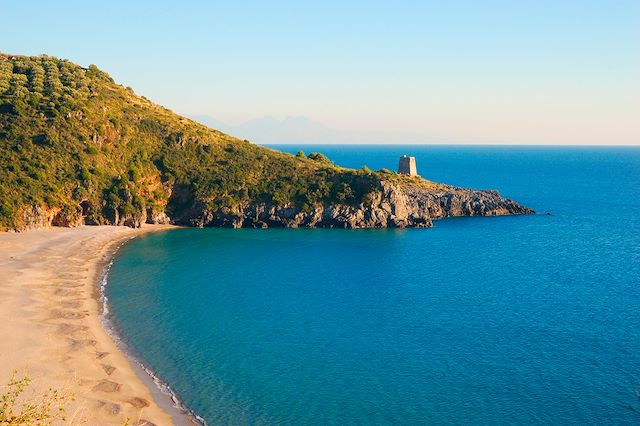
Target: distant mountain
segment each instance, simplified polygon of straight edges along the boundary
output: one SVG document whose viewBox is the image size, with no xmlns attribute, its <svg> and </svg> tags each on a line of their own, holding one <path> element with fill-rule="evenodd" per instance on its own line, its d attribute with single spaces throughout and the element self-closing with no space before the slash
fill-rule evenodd
<svg viewBox="0 0 640 426">
<path fill-rule="evenodd" d="M 260 144 L 293 144 L 297 145 L 306 144 L 388 144 L 399 143 L 406 144 L 447 143 L 451 141 L 415 134 L 379 131 L 347 131 L 335 129 L 326 125 L 303 116 L 292 116 L 279 119 L 270 116 L 260 117 L 235 125 L 230 125 L 207 115 L 189 115 L 190 118 L 211 128 L 218 129 L 236 137 Z"/>
<path fill-rule="evenodd" d="M 265 117 L 252 120 L 235 127 L 237 134 L 259 143 L 271 144 L 276 143 L 331 143 L 335 141 L 337 133 L 321 123 L 315 122 L 305 117 L 300 116 L 298 117 L 287 117 L 282 120 L 279 120 L 272 117 Z"/>
<path fill-rule="evenodd" d="M 192 116 L 186 116 L 193 120 L 202 124 L 210 128 L 218 130 L 227 133 L 232 133 L 227 130 L 231 127 L 225 123 L 214 118 L 210 116 L 204 115 L 196 115 Z"/>
<path fill-rule="evenodd" d="M 212 128 L 218 129 L 242 139 L 246 139 L 259 144 L 312 144 L 335 143 L 348 143 L 350 139 L 346 135 L 327 126 L 303 116 L 291 117 L 280 119 L 268 116 L 253 119 L 237 125 L 229 125 L 209 116 L 201 115 L 190 116 L 190 118 Z"/>
</svg>

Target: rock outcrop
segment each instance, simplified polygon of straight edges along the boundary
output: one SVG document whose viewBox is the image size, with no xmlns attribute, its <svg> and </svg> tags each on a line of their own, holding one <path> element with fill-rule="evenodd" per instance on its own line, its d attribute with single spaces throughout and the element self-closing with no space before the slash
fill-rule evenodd
<svg viewBox="0 0 640 426">
<path fill-rule="evenodd" d="M 112 217 L 109 221 L 105 219 L 98 221 L 83 214 L 81 206 L 74 210 L 66 208 L 51 208 L 35 205 L 22 210 L 21 215 L 21 226 L 14 229 L 18 231 L 24 231 L 32 229 L 51 227 L 67 227 L 71 228 L 86 224 L 89 225 L 107 225 L 126 226 L 134 228 L 140 228 L 144 223 L 157 224 L 171 224 L 172 220 L 167 215 L 164 211 L 149 208 L 145 209 L 140 212 L 133 212 L 122 216 L 117 210 L 112 212 Z M 1 231 L 5 230 L 0 228 Z"/>
<path fill-rule="evenodd" d="M 293 205 L 278 206 L 272 203 L 248 203 L 229 208 L 211 210 L 191 196 L 186 188 L 175 188 L 174 195 L 184 207 L 171 217 L 163 211 L 147 209 L 135 214 L 120 215 L 115 211 L 112 221 L 97 223 L 89 221 L 78 212 L 66 212 L 59 209 L 48 209 L 36 206 L 23 211 L 24 229 L 54 226 L 74 227 L 84 223 L 93 224 L 108 224 L 135 227 L 139 227 L 144 223 L 174 224 L 197 227 L 258 228 L 280 227 L 295 228 L 301 227 L 314 228 L 388 228 L 431 227 L 434 219 L 456 216 L 494 216 L 520 214 L 532 214 L 536 212 L 512 200 L 501 197 L 496 190 L 473 190 L 443 185 L 428 187 L 379 181 L 377 190 L 372 193 L 367 202 L 356 205 L 321 205 L 305 210 Z"/>
<path fill-rule="evenodd" d="M 51 226 L 59 212 L 61 209 L 55 209 L 39 206 L 30 206 L 21 210 L 21 218 L 24 224 L 24 226 L 19 230 L 24 230 L 33 229 Z"/>
</svg>

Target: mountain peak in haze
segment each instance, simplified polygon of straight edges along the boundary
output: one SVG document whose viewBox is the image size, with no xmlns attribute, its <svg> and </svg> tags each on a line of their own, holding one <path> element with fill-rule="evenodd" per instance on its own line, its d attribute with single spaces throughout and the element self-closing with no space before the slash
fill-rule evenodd
<svg viewBox="0 0 640 426">
<path fill-rule="evenodd" d="M 321 123 L 304 116 L 288 116 L 281 119 L 270 116 L 259 117 L 236 125 L 230 125 L 222 122 L 213 117 L 204 115 L 190 116 L 194 120 L 213 128 L 218 129 L 243 139 L 247 139 L 260 144 L 316 144 L 342 142 L 347 142 L 346 138 L 337 131 Z"/>
</svg>

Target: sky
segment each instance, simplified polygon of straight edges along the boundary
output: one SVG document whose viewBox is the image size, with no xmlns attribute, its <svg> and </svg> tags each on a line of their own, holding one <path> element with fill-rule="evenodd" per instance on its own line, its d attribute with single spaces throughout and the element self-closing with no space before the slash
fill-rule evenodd
<svg viewBox="0 0 640 426">
<path fill-rule="evenodd" d="M 387 142 L 510 144 L 640 144 L 640 0 L 523 0 L 381 1 L 223 1 L 110 1 L 106 2 L 22 0 L 0 0 L 0 52 L 19 54 L 50 54 L 84 65 L 95 64 L 112 75 L 116 81 L 181 114 L 205 116 L 233 125 L 264 117 L 303 117 L 345 134 L 378 135 Z"/>
</svg>

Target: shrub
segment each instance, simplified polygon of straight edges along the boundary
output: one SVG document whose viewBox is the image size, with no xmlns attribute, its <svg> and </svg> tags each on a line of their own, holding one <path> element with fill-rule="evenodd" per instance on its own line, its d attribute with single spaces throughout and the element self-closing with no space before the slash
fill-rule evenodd
<svg viewBox="0 0 640 426">
<path fill-rule="evenodd" d="M 332 164 L 331 160 L 323 154 L 317 152 L 313 152 L 308 155 L 308 158 L 315 161 L 328 163 Z"/>
<path fill-rule="evenodd" d="M 65 421 L 65 413 L 66 407 L 74 398 L 70 391 L 50 388 L 40 395 L 32 398 L 26 398 L 24 395 L 31 383 L 31 379 L 26 375 L 19 379 L 16 371 L 14 371 L 4 393 L 0 394 L 0 425 L 46 425 L 51 424 L 55 421 Z"/>
</svg>

